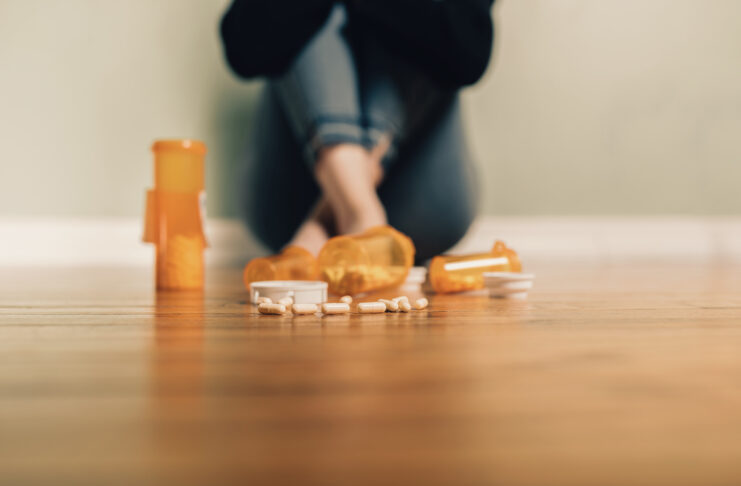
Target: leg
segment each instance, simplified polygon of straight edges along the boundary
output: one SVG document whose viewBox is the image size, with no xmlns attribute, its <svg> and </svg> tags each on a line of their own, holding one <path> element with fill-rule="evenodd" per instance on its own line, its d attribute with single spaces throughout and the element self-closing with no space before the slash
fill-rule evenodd
<svg viewBox="0 0 741 486">
<path fill-rule="evenodd" d="M 358 66 L 361 90 L 361 105 L 364 119 L 367 125 L 367 145 L 373 149 L 384 147 L 382 160 L 383 167 L 386 171 L 394 164 L 398 150 L 417 134 L 430 118 L 440 111 L 441 104 L 449 103 L 455 93 L 453 91 L 441 89 L 419 71 L 387 50 L 373 37 L 354 38 L 354 44 L 358 53 Z"/>
<path fill-rule="evenodd" d="M 272 81 L 278 98 L 286 114 L 293 133 L 301 146 L 308 165 L 313 167 L 323 147 L 345 143 L 363 145 L 363 131 L 354 54 L 343 33 L 346 14 L 343 6 L 336 6 L 324 26 L 306 46 L 285 74 Z"/>
<path fill-rule="evenodd" d="M 473 167 L 465 141 L 458 98 L 454 95 L 448 101 L 439 105 L 436 114 L 430 114 L 430 123 L 422 126 L 399 150 L 398 158 L 391 167 L 379 189 L 379 194 L 388 214 L 389 223 L 413 239 L 417 250 L 416 261 L 420 263 L 447 250 L 463 237 L 475 217 L 477 198 Z"/>
<path fill-rule="evenodd" d="M 365 38 L 356 40 L 360 54 L 361 103 L 367 120 L 372 142 L 377 143 L 379 132 L 393 141 L 383 160 L 385 177 L 379 188 L 379 194 L 388 216 L 389 223 L 412 238 L 417 248 L 417 261 L 421 262 L 452 247 L 466 232 L 475 215 L 476 199 L 473 169 L 465 141 L 457 93 L 440 89 L 424 76 L 377 44 L 374 39 Z"/>
<path fill-rule="evenodd" d="M 287 243 L 300 245 L 316 253 L 327 236 L 328 226 L 336 226 L 340 232 L 352 232 L 358 224 L 366 226 L 385 222 L 385 216 L 372 184 L 368 161 L 369 156 L 364 146 L 353 53 L 343 35 L 344 9 L 336 7 L 326 24 L 305 48 L 285 75 L 270 81 L 258 111 L 252 156 L 253 164 L 248 185 L 248 224 L 253 232 L 275 251 Z M 317 203 L 320 193 L 319 184 L 325 197 Z M 310 210 L 314 205 L 320 210 L 312 214 Z M 308 163 L 300 163 L 302 157 Z"/>
<path fill-rule="evenodd" d="M 258 103 L 251 142 L 248 152 L 248 161 L 245 189 L 245 217 L 248 227 L 254 235 L 272 251 L 279 251 L 293 236 L 297 229 L 308 216 L 319 197 L 320 191 L 308 166 L 302 163 L 302 151 L 296 140 L 285 115 L 272 87 L 268 84 L 263 91 Z"/>
<path fill-rule="evenodd" d="M 286 74 L 274 81 L 275 91 L 283 107 L 295 136 L 302 148 L 307 164 L 314 173 L 338 231 L 342 233 L 359 231 L 373 225 L 386 223 L 385 214 L 375 190 L 373 169 L 365 142 L 365 128 L 361 113 L 354 51 L 343 33 L 345 22 L 345 8 L 339 4 L 333 11 L 327 23 L 305 48 Z"/>
</svg>

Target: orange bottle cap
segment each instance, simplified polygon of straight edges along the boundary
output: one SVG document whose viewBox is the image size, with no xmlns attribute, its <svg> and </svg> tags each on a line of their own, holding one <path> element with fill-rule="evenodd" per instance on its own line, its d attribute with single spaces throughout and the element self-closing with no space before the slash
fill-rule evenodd
<svg viewBox="0 0 741 486">
<path fill-rule="evenodd" d="M 207 150 L 205 144 L 200 141 L 189 139 L 172 139 L 170 140 L 158 140 L 153 143 L 152 147 L 152 151 L 156 152 L 159 151 L 188 151 L 196 153 L 200 155 L 205 155 Z"/>
</svg>

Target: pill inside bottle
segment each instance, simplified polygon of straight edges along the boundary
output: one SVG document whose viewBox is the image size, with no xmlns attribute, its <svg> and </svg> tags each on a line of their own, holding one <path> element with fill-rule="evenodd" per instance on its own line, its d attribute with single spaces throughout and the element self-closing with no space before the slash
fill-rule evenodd
<svg viewBox="0 0 741 486">
<path fill-rule="evenodd" d="M 345 235 L 332 238 L 324 245 L 318 257 L 320 274 L 320 278 L 328 283 L 330 292 L 340 295 L 353 295 L 396 286 L 403 283 L 413 263 L 415 250 L 411 239 L 389 226 L 378 226 L 356 235 Z"/>
</svg>

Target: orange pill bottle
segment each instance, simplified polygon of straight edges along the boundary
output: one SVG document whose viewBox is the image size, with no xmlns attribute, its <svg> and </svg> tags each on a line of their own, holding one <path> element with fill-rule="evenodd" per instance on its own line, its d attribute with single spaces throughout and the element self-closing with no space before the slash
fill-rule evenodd
<svg viewBox="0 0 741 486">
<path fill-rule="evenodd" d="M 431 261 L 429 271 L 430 282 L 436 293 L 448 293 L 475 290 L 484 288 L 483 272 L 521 272 L 521 264 L 517 253 L 508 247 L 501 241 L 496 241 L 491 251 L 487 253 L 474 254 L 457 256 L 451 255 L 436 256 Z"/>
<path fill-rule="evenodd" d="M 298 246 L 288 246 L 279 254 L 267 257 L 253 258 L 244 268 L 243 277 L 245 285 L 248 290 L 250 283 L 259 281 L 280 280 L 316 280 L 318 276 L 318 264 L 316 258 L 308 250 Z"/>
<path fill-rule="evenodd" d="M 162 140 L 154 142 L 152 149 L 154 156 L 154 188 L 147 192 L 144 241 L 155 244 L 155 276 L 157 289 L 201 289 L 204 285 L 204 250 L 207 245 L 204 232 L 205 193 L 204 189 L 204 159 L 207 147 L 201 141 L 186 140 Z"/>
<path fill-rule="evenodd" d="M 318 255 L 320 278 L 328 283 L 329 291 L 339 295 L 348 294 L 352 295 L 397 286 L 404 282 L 413 263 L 415 248 L 410 238 L 389 226 L 377 226 L 360 234 L 330 238 Z"/>
</svg>

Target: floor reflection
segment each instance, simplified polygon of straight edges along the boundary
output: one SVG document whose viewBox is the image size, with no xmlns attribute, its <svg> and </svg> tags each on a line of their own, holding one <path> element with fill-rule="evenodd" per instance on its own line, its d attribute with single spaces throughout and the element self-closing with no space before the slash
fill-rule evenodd
<svg viewBox="0 0 741 486">
<path fill-rule="evenodd" d="M 205 314 L 203 293 L 199 291 L 180 291 L 176 292 L 157 292 L 155 302 L 153 351 L 151 360 L 153 432 L 158 455 L 162 460 L 160 464 L 167 468 L 177 463 L 183 449 L 190 446 L 203 433 L 199 429 L 204 413 L 204 340 Z"/>
</svg>

